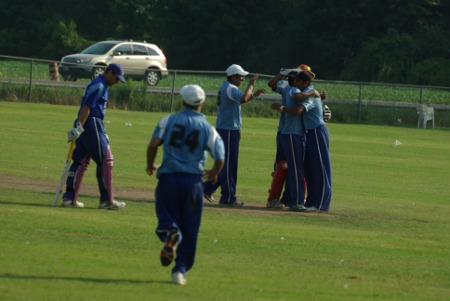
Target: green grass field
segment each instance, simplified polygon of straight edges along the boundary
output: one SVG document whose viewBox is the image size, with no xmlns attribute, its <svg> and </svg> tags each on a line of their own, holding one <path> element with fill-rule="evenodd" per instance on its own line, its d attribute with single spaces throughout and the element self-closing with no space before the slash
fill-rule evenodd
<svg viewBox="0 0 450 301">
<path fill-rule="evenodd" d="M 144 199 L 121 197 L 128 205 L 121 211 L 96 210 L 98 195 L 82 191 L 81 201 L 87 206 L 83 209 L 51 208 L 53 196 L 68 150 L 66 138 L 78 108 L 73 106 L 0 102 L 0 300 L 267 300 L 448 300 L 450 293 L 450 205 L 449 201 L 450 139 L 449 130 L 439 130 L 358 125 L 329 124 L 333 173 L 333 199 L 330 214 L 313 214 L 266 210 L 265 205 L 275 150 L 276 119 L 245 118 L 240 151 L 238 197 L 251 205 L 240 209 L 225 209 L 205 205 L 195 265 L 187 275 L 188 285 L 181 287 L 170 284 L 170 268 L 160 267 L 159 259 L 160 243 L 154 233 L 156 222 L 152 192 L 158 182 L 145 174 L 145 151 L 155 125 L 164 114 L 109 110 L 105 122 L 115 159 L 114 182 L 117 191 L 144 192 Z M 85 186 L 93 186 L 95 181 L 94 167 L 92 163 L 85 178 Z M 392 146 L 396 140 L 402 143 L 397 147 Z"/>
</svg>

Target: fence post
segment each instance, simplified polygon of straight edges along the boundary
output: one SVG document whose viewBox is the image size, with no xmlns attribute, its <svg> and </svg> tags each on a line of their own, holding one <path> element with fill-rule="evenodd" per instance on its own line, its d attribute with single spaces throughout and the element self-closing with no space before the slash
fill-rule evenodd
<svg viewBox="0 0 450 301">
<path fill-rule="evenodd" d="M 361 103 L 362 87 L 362 82 L 359 83 L 359 87 L 358 104 L 358 121 L 361 122 Z"/>
<path fill-rule="evenodd" d="M 172 84 L 171 99 L 171 104 L 170 113 L 174 112 L 173 111 L 174 94 L 175 85 L 177 72 L 175 70 L 174 72 Z"/>
<path fill-rule="evenodd" d="M 33 58 L 30 62 L 30 71 L 29 86 L 29 90 L 28 101 L 31 102 L 32 96 L 32 86 L 33 70 L 33 60 L 34 62 Z"/>
<path fill-rule="evenodd" d="M 423 88 L 421 85 L 420 90 L 420 104 L 422 104 L 422 98 Z"/>
</svg>

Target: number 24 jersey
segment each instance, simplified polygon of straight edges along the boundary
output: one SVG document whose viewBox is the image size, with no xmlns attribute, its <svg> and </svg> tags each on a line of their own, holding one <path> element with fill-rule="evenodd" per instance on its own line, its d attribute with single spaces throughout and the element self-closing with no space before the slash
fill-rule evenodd
<svg viewBox="0 0 450 301">
<path fill-rule="evenodd" d="M 186 108 L 183 111 L 163 117 L 155 128 L 152 138 L 158 138 L 162 140 L 163 144 L 163 161 L 157 172 L 158 177 L 162 174 L 174 173 L 203 174 L 208 152 L 214 160 L 223 160 L 225 156 L 224 144 L 214 127 L 210 125 L 202 113 Z"/>
</svg>

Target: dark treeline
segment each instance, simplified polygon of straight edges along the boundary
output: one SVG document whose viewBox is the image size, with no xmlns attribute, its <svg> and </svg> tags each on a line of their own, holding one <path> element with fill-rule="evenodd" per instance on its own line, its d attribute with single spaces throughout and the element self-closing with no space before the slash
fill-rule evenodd
<svg viewBox="0 0 450 301">
<path fill-rule="evenodd" d="M 309 0 L 220 0 L 160 0 L 58 1 L 42 0 L 38 1 L 2 0 L 0 4 L 0 54 L 58 60 L 64 55 L 78 52 L 94 42 L 110 39 L 122 39 L 145 40 L 161 47 L 167 56 L 169 69 L 200 70 L 223 70 L 232 63 L 238 63 L 252 72 L 274 74 L 282 67 L 294 67 L 303 62 L 311 66 L 320 79 L 385 82 L 450 86 L 450 0 Z"/>
</svg>

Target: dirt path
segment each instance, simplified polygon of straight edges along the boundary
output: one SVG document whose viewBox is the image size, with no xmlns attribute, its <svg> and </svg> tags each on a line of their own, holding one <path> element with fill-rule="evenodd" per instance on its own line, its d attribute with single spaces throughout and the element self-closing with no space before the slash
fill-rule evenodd
<svg viewBox="0 0 450 301">
<path fill-rule="evenodd" d="M 25 190 L 33 190 L 43 192 L 54 193 L 57 185 L 56 181 L 51 181 L 47 180 L 13 176 L 5 175 L 0 175 L 0 187 L 7 188 Z M 265 203 L 245 202 L 245 207 L 232 207 L 232 208 L 220 206 L 216 203 L 215 204 L 205 203 L 205 207 L 210 207 L 219 210 L 237 210 L 242 213 L 265 214 L 305 214 L 303 213 L 290 212 L 286 209 L 269 209 L 265 207 Z M 115 187 L 115 197 L 119 199 L 142 202 L 155 202 L 153 190 L 145 190 L 133 188 Z M 96 185 L 83 184 L 80 191 L 80 196 L 98 197 L 98 189 Z"/>
<path fill-rule="evenodd" d="M 39 179 L 20 177 L 11 176 L 5 175 L 0 175 L 0 187 L 5 188 L 19 189 L 26 190 L 35 190 L 45 192 L 54 193 L 56 189 L 57 182 Z M 154 201 L 154 196 L 153 191 L 141 190 L 135 189 L 119 188 L 115 188 L 115 195 L 117 198 L 134 200 L 135 201 Z M 80 195 L 94 197 L 98 196 L 98 190 L 97 186 L 87 184 L 83 184 L 80 191 Z"/>
</svg>

